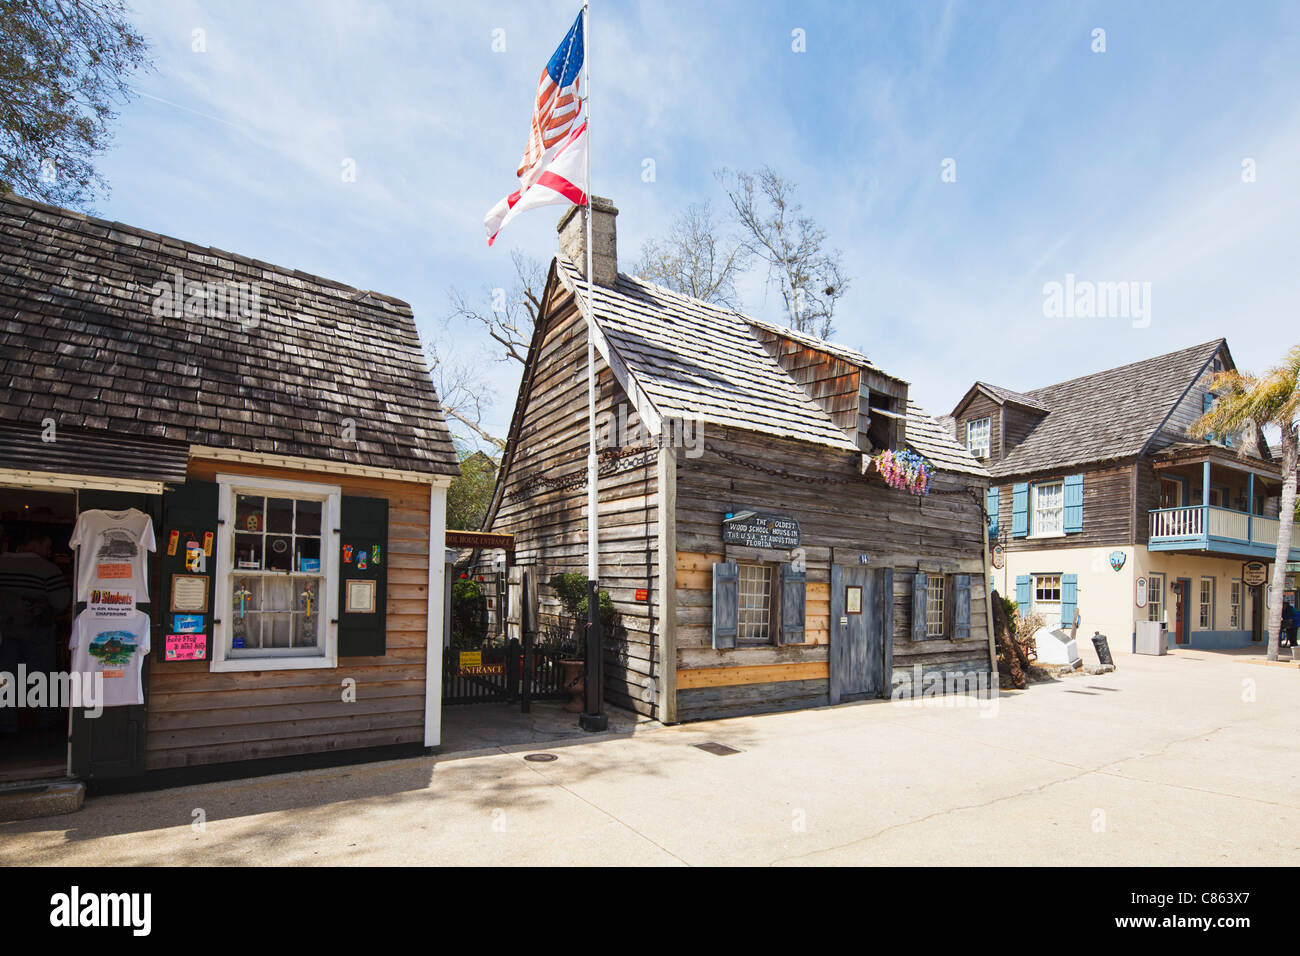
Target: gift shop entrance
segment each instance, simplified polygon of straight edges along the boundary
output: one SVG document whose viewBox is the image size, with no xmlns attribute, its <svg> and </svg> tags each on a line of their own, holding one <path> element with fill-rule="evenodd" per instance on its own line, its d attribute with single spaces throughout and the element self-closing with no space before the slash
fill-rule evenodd
<svg viewBox="0 0 1300 956">
<path fill-rule="evenodd" d="M 73 555 L 69 543 L 76 520 L 76 493 L 24 489 L 0 486 L 0 782 L 65 776 L 67 770 L 69 710 L 66 675 L 70 672 L 69 640 L 72 618 Z"/>
</svg>

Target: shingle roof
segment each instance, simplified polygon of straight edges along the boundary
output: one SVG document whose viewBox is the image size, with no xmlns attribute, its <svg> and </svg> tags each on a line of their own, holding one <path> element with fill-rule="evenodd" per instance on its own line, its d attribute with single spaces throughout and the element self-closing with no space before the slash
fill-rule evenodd
<svg viewBox="0 0 1300 956">
<path fill-rule="evenodd" d="M 1222 347 L 1224 339 L 1217 340 L 1035 390 L 1025 395 L 1049 410 L 1005 458 L 989 466 L 991 474 L 1002 476 L 1132 457 L 1140 453 L 1188 389 Z"/>
<path fill-rule="evenodd" d="M 1047 411 L 1047 408 L 1038 401 L 1027 395 L 982 381 L 976 381 L 975 386 L 984 390 L 1001 403 L 1012 402 L 1037 411 Z"/>
<path fill-rule="evenodd" d="M 456 456 L 426 364 L 411 309 L 405 302 L 264 262 L 8 195 L 0 198 L 0 418 L 32 424 L 52 416 L 60 426 L 240 450 L 428 473 L 456 474 Z M 165 309 L 160 282 L 174 285 L 179 270 L 184 282 L 212 284 L 210 294 L 241 282 L 249 313 L 257 291 L 259 309 L 246 319 L 233 304 L 187 295 L 186 303 L 224 314 L 178 318 Z M 355 442 L 342 439 L 349 418 L 355 425 Z"/>
<path fill-rule="evenodd" d="M 811 442 L 859 453 L 859 448 L 768 352 L 753 332 L 754 327 L 779 332 L 863 367 L 875 368 L 861 353 L 749 317 L 729 309 L 704 302 L 620 273 L 616 288 L 597 287 L 597 323 L 640 387 L 664 417 L 700 418 L 711 423 Z M 909 402 L 904 439 L 941 469 L 986 475 L 986 471 L 916 405 Z M 556 272 L 567 287 L 578 291 L 585 310 L 585 282 L 574 264 L 560 256 Z"/>
</svg>

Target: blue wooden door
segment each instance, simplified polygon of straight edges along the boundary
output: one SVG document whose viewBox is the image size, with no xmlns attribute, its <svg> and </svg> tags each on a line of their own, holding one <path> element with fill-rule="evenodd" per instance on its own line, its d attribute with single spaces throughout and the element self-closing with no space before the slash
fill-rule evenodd
<svg viewBox="0 0 1300 956">
<path fill-rule="evenodd" d="M 889 568 L 873 568 L 863 565 L 831 565 L 831 605 L 829 669 L 830 702 L 834 704 L 846 699 L 888 696 L 892 677 L 893 570 Z"/>
</svg>

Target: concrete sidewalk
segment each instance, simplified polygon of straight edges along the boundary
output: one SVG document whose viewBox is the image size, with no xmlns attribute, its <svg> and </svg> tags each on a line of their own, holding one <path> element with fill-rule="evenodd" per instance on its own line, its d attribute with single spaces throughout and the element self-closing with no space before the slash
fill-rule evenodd
<svg viewBox="0 0 1300 956">
<path fill-rule="evenodd" d="M 1181 651 L 1161 659 L 1119 654 L 1114 674 L 1076 676 L 1014 692 L 981 706 L 916 706 L 879 702 L 664 728 L 652 725 L 601 739 L 580 738 L 142 794 L 92 798 L 77 815 L 0 825 L 0 862 L 7 864 L 768 864 L 1300 864 L 1300 673 L 1211 652 Z M 692 745 L 719 742 L 741 752 L 719 757 Z M 559 759 L 529 763 L 523 756 L 544 749 Z"/>
</svg>

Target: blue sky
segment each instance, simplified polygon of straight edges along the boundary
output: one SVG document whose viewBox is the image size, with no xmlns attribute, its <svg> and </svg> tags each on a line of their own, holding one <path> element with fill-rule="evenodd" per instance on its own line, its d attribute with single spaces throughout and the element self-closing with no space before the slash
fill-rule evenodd
<svg viewBox="0 0 1300 956">
<path fill-rule="evenodd" d="M 948 412 L 976 377 L 1024 390 L 1225 335 L 1240 366 L 1262 369 L 1299 338 L 1295 304 L 1300 293 L 1300 6 L 1294 3 L 945 3 L 595 2 L 591 24 L 593 190 L 618 204 L 620 264 L 630 268 L 644 240 L 661 233 L 686 204 L 708 198 L 724 209 L 713 170 L 771 165 L 799 184 L 799 198 L 842 253 L 851 286 L 837 308 L 835 337 L 911 383 L 913 398 L 933 413 Z M 100 161 L 113 193 L 95 206 L 99 215 L 402 297 L 413 304 L 423 334 L 454 360 L 482 362 L 496 397 L 485 424 L 504 434 L 518 381 L 518 365 L 491 362 L 485 335 L 447 322 L 449 286 L 476 294 L 510 282 L 512 247 L 549 261 L 560 207 L 526 213 L 488 250 L 481 223 L 487 208 L 512 189 L 539 72 L 577 13 L 577 2 L 136 2 L 133 19 L 152 44 L 157 70 L 133 81 L 141 95 L 121 111 L 114 148 Z M 1081 280 L 1150 282 L 1150 325 L 1123 318 L 1046 318 L 1043 286 L 1068 274 Z M 740 285 L 747 312 L 779 321 L 779 297 L 756 269 Z M 940 181 L 944 160 L 955 160 L 956 182 Z M 805 31 L 806 52 L 791 50 L 795 29 Z M 1105 29 L 1105 53 L 1092 51 L 1096 28 Z M 646 158 L 655 160 L 655 182 L 641 180 Z M 1244 160 L 1254 161 L 1255 182 L 1242 182 Z M 356 181 L 341 176 L 347 158 L 356 161 Z M 497 29 L 504 30 L 505 52 L 491 50 Z"/>
</svg>

